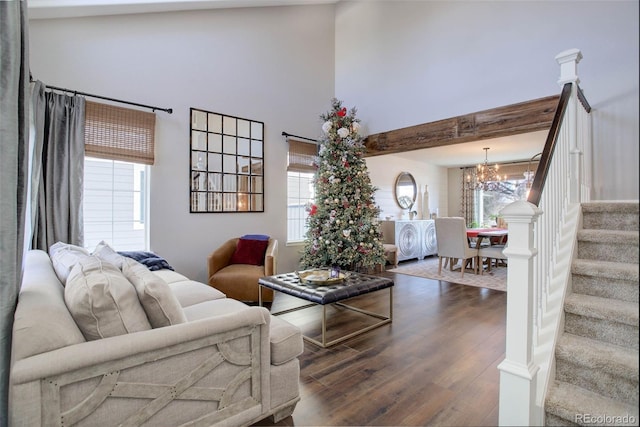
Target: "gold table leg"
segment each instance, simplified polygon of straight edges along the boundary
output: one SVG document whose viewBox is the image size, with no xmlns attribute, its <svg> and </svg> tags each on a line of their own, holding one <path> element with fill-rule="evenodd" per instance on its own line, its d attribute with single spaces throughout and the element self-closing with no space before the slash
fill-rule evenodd
<svg viewBox="0 0 640 427">
<path fill-rule="evenodd" d="M 341 302 L 332 303 L 334 305 L 380 319 L 380 321 L 328 342 L 327 341 L 327 317 L 326 308 L 328 304 L 322 305 L 321 332 L 321 341 L 314 339 L 303 334 L 303 339 L 323 348 L 329 347 L 351 338 L 362 334 L 376 328 L 392 322 L 393 312 L 393 308 L 392 286 L 388 288 L 389 296 L 389 310 L 388 315 L 373 312 L 348 305 Z M 271 315 L 280 315 L 316 306 L 322 304 L 313 303 L 273 313 Z M 260 291 L 259 302 L 260 306 L 262 306 L 261 292 Z M 264 286 L 260 285 L 261 289 Z"/>
</svg>

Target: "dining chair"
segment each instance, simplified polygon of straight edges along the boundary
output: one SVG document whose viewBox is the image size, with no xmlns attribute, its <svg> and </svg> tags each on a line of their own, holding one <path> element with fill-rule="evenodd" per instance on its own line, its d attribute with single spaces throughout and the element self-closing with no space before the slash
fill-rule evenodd
<svg viewBox="0 0 640 427">
<path fill-rule="evenodd" d="M 455 259 L 461 259 L 461 279 L 464 275 L 466 266 L 470 261 L 475 274 L 477 267 L 477 263 L 478 249 L 470 247 L 464 218 L 460 217 L 441 217 L 435 219 L 436 235 L 438 250 L 439 263 L 438 274 L 441 274 L 443 258 L 447 259 L 452 267 Z"/>
<path fill-rule="evenodd" d="M 505 245 L 493 245 L 486 247 L 481 247 L 478 251 L 478 268 L 483 275 L 484 269 L 484 259 L 486 259 L 487 267 L 487 271 L 490 272 L 493 260 L 496 260 L 496 268 L 497 266 L 497 260 L 507 260 L 506 254 L 505 256 L 503 252 Z"/>
</svg>

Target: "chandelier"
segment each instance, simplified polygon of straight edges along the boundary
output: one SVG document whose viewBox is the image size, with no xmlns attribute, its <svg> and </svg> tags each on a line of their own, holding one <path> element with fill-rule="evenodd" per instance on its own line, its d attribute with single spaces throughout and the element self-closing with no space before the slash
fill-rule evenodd
<svg viewBox="0 0 640 427">
<path fill-rule="evenodd" d="M 489 147 L 482 148 L 485 152 L 485 159 L 484 163 L 478 164 L 475 169 L 474 173 L 475 177 L 471 177 L 471 173 L 467 175 L 467 184 L 472 187 L 478 190 L 480 189 L 484 191 L 498 191 L 502 188 L 500 182 L 506 180 L 506 175 L 502 176 L 499 173 L 499 165 L 497 164 L 490 166 L 488 163 L 488 153 Z"/>
</svg>

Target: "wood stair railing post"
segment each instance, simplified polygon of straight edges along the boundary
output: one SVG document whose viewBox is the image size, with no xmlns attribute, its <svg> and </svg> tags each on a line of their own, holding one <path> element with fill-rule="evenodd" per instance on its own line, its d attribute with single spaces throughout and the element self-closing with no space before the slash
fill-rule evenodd
<svg viewBox="0 0 640 427">
<path fill-rule="evenodd" d="M 578 143 L 578 118 L 577 120 L 579 106 L 577 93 L 579 81 L 577 70 L 577 65 L 583 57 L 579 49 L 570 49 L 560 53 L 556 56 L 556 60 L 560 66 L 560 75 L 558 83 L 562 88 L 567 83 L 572 83 L 572 89 L 569 99 L 566 114 L 565 125 L 568 126 L 567 131 L 569 147 L 569 152 L 571 157 L 570 161 L 569 203 L 581 203 L 582 181 L 582 158 L 583 152 Z"/>
</svg>

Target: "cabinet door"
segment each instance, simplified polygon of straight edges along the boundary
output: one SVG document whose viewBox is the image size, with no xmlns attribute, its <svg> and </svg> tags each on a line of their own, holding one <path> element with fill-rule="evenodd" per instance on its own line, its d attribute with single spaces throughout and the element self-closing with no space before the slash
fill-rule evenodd
<svg viewBox="0 0 640 427">
<path fill-rule="evenodd" d="M 383 220 L 385 221 L 380 221 L 380 228 L 382 233 L 383 243 L 396 245 L 396 225 L 395 221 Z"/>
<path fill-rule="evenodd" d="M 396 245 L 398 249 L 398 259 L 403 260 L 420 257 L 421 248 L 420 247 L 420 237 L 419 222 L 415 221 L 410 221 L 404 222 L 396 221 Z"/>
<path fill-rule="evenodd" d="M 422 251 L 423 256 L 428 256 L 437 254 L 437 245 L 435 227 L 435 221 L 431 220 L 423 221 L 422 234 Z"/>
</svg>

